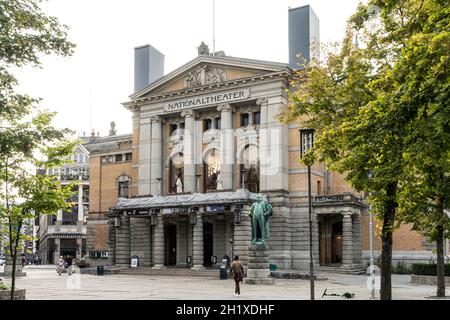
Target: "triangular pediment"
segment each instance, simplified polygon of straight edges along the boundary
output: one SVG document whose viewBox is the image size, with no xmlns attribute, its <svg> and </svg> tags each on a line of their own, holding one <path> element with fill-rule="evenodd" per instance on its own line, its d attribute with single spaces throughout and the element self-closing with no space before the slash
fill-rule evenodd
<svg viewBox="0 0 450 320">
<path fill-rule="evenodd" d="M 287 64 L 229 57 L 217 57 L 208 55 L 200 56 L 149 85 L 145 88 L 129 97 L 132 99 L 139 99 L 153 94 L 157 94 L 205 86 L 261 75 L 289 70 Z"/>
</svg>

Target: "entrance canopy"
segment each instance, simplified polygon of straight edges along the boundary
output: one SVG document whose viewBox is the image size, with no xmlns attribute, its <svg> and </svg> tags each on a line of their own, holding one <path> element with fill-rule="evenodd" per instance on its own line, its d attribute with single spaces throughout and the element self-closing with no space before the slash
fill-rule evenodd
<svg viewBox="0 0 450 320">
<path fill-rule="evenodd" d="M 148 197 L 130 198 L 119 198 L 117 204 L 113 209 L 118 211 L 132 209 L 170 208 L 174 207 L 189 206 L 218 205 L 216 204 L 232 204 L 247 203 L 256 201 L 257 194 L 252 193 L 245 189 L 240 189 L 235 192 L 231 191 L 227 192 L 198 193 L 173 195 L 164 196 L 158 195 Z"/>
</svg>

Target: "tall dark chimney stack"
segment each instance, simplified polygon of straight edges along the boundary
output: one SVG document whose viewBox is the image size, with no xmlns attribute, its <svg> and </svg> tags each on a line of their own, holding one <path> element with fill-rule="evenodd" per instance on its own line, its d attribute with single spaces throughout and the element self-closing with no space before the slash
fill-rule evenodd
<svg viewBox="0 0 450 320">
<path fill-rule="evenodd" d="M 299 63 L 303 63 L 304 58 L 308 64 L 312 58 L 319 58 L 319 48 L 315 47 L 320 40 L 320 31 L 319 20 L 309 4 L 298 8 L 289 9 L 288 13 L 289 33 L 289 67 L 294 70 L 300 69 Z M 302 55 L 300 61 L 297 56 L 298 54 Z"/>
<path fill-rule="evenodd" d="M 160 78 L 164 75 L 164 60 L 165 56 L 151 45 L 143 45 L 145 46 L 136 47 L 134 50 L 134 92 L 137 92 L 141 90 L 151 83 Z"/>
</svg>

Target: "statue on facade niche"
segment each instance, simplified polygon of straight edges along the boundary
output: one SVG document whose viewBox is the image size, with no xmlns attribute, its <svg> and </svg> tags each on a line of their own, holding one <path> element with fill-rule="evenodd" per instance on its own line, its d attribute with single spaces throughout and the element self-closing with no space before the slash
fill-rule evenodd
<svg viewBox="0 0 450 320">
<path fill-rule="evenodd" d="M 223 180 L 222 182 L 220 171 L 217 176 L 216 189 L 218 191 L 224 190 L 223 189 Z"/>
<path fill-rule="evenodd" d="M 258 194 L 257 199 L 252 205 L 250 209 L 250 215 L 252 226 L 252 244 L 264 244 L 268 239 L 270 235 L 269 228 L 269 218 L 273 213 L 273 209 L 272 207 L 264 196 Z"/>
<path fill-rule="evenodd" d="M 178 193 L 183 193 L 183 184 L 179 176 L 176 181 L 177 194 Z"/>
</svg>

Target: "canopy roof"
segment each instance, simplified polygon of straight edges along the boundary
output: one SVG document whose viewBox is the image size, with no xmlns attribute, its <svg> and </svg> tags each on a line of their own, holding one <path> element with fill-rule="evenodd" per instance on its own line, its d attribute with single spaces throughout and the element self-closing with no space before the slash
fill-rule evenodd
<svg viewBox="0 0 450 320">
<path fill-rule="evenodd" d="M 134 198 L 119 198 L 114 210 L 138 209 L 155 208 L 164 208 L 186 206 L 215 205 L 220 204 L 246 203 L 256 201 L 258 194 L 252 193 L 245 189 L 240 189 L 235 192 L 231 191 L 223 192 L 199 193 L 174 195 L 164 196 L 158 195 L 146 197 Z"/>
</svg>

